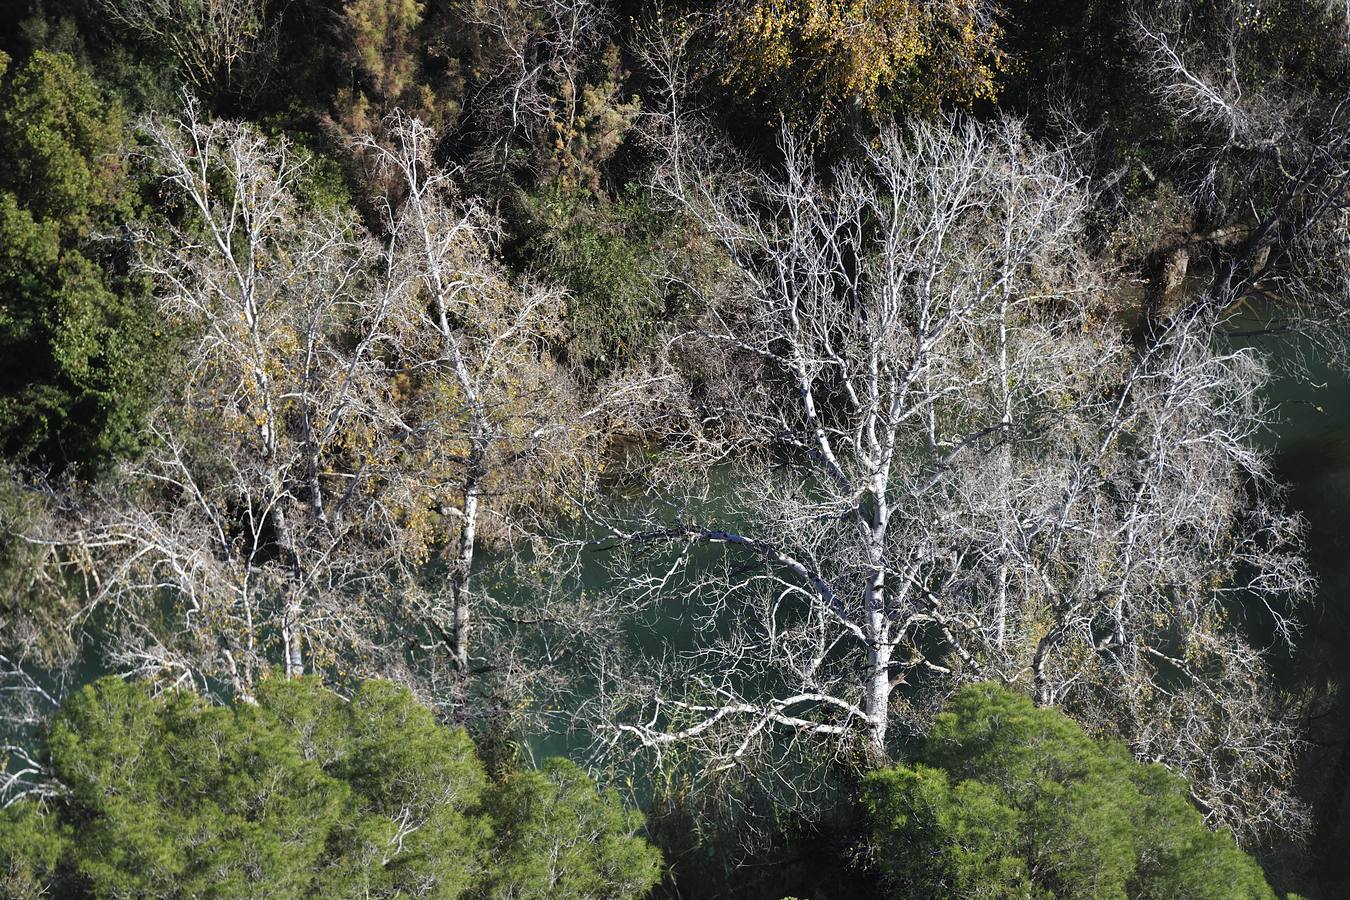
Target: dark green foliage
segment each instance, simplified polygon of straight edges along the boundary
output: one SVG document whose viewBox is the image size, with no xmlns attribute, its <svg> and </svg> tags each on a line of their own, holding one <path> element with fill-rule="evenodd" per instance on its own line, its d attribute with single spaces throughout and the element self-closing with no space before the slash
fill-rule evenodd
<svg viewBox="0 0 1350 900">
<path fill-rule="evenodd" d="M 518 900 L 581 900 L 592 897 L 641 897 L 660 876 L 660 855 L 649 845 L 630 836 L 642 827 L 642 814 L 624 808 L 615 792 L 598 793 L 592 781 L 575 765 L 563 759 L 549 759 L 540 770 L 512 772 L 490 792 L 485 807 L 495 827 L 495 848 L 482 897 Z"/>
<path fill-rule="evenodd" d="M 480 796 L 486 780 L 465 734 L 440 728 L 407 692 L 379 682 L 364 683 L 348 704 L 311 681 L 267 684 L 255 705 L 213 709 L 191 694 L 173 692 L 155 702 L 144 688 L 109 679 L 85 689 L 68 704 L 49 739 L 53 772 L 70 790 L 58 813 L 69 828 L 60 870 L 91 896 L 339 896 L 390 896 L 412 883 L 435 884 L 441 896 L 457 896 L 466 887 L 486 830 L 466 813 Z M 417 825 L 398 853 L 393 850 L 400 824 Z"/>
<path fill-rule="evenodd" d="M 70 466 L 89 476 L 136 448 L 138 424 L 149 393 L 148 370 L 156 343 L 145 285 L 124 273 L 127 263 L 123 228 L 132 211 L 132 195 L 125 167 L 126 123 L 119 105 L 109 102 L 70 56 L 39 51 L 0 84 L 0 356 L 0 441 L 7 456 L 58 471 Z"/>
<path fill-rule="evenodd" d="M 397 896 L 431 884 L 435 896 L 460 896 L 471 882 L 490 829 L 480 817 L 470 814 L 486 785 L 485 774 L 464 731 L 444 728 L 404 689 L 382 681 L 364 681 L 348 702 L 320 687 L 316 678 L 300 682 L 272 681 L 264 684 L 257 697 L 260 709 L 273 717 L 288 740 L 298 741 L 300 754 L 350 790 L 350 798 L 329 833 L 327 851 L 307 868 L 315 877 L 308 891 L 325 896 Z"/>
<path fill-rule="evenodd" d="M 157 700 L 142 686 L 104 678 L 73 696 L 54 725 L 48 743 L 53 774 L 66 791 L 48 807 L 26 800 L 0 815 L 0 873 L 19 897 L 45 884 L 67 897 L 141 897 L 640 897 L 659 876 L 660 855 L 636 834 L 642 822 L 611 793 L 600 794 L 587 776 L 566 762 L 551 762 L 540 772 L 518 772 L 491 786 L 464 730 L 443 727 L 404 689 L 387 682 L 364 681 L 348 701 L 323 688 L 316 679 L 264 681 L 255 702 L 215 708 L 191 693 L 172 691 Z"/>
<path fill-rule="evenodd" d="M 738 900 L 780 900 L 787 896 L 819 900 L 854 900 L 878 896 L 879 880 L 858 850 L 866 844 L 869 822 L 855 799 L 858 772 L 851 760 L 822 773 L 821 784 L 811 784 L 817 778 L 800 768 L 793 771 L 793 786 L 814 788 L 807 793 L 815 800 L 808 810 L 773 796 L 759 785 L 728 779 L 711 788 L 693 791 L 682 789 L 677 779 L 657 791 L 648 812 L 648 830 L 671 865 L 659 896 L 677 898 L 734 898 Z"/>
<path fill-rule="evenodd" d="M 0 33 L 9 38 L 2 47 L 17 59 L 25 59 L 37 50 L 69 55 L 105 89 L 133 110 L 171 110 L 181 102 L 181 83 L 172 62 L 165 57 L 149 54 L 136 42 L 127 40 L 123 32 L 109 26 L 105 16 L 94 7 L 93 0 L 15 0 L 0 18 Z"/>
<path fill-rule="evenodd" d="M 651 199 L 634 190 L 611 202 L 557 181 L 528 201 L 521 228 L 528 236 L 522 244 L 522 256 L 530 264 L 569 289 L 562 349 L 570 361 L 599 377 L 624 369 L 645 358 L 654 348 L 665 325 L 690 307 L 691 298 L 664 285 L 670 280 L 661 278 L 679 251 L 671 242 L 678 239 L 678 225 L 649 205 Z"/>
<path fill-rule="evenodd" d="M 623 208 L 599 210 L 556 185 L 541 195 L 536 207 L 540 227 L 526 251 L 570 289 L 566 319 L 565 350 L 569 359 L 599 375 L 621 368 L 649 348 L 657 331 L 660 306 L 650 275 L 649 247 L 622 229 Z"/>
<path fill-rule="evenodd" d="M 1232 900 L 1275 897 L 1256 861 L 1237 848 L 1230 833 L 1211 831 L 1188 798 L 1186 782 L 1160 766 L 1140 764 L 1120 742 L 1094 740 L 1058 710 L 1036 709 L 1028 698 L 995 685 L 975 685 L 958 692 L 909 762 L 853 777 L 838 772 L 839 798 L 812 821 L 796 821 L 780 808 L 777 830 L 763 837 L 756 852 L 741 857 L 735 871 L 720 871 L 721 856 L 740 852 L 736 834 L 720 832 L 707 847 L 688 846 L 688 835 L 706 831 L 707 815 L 679 824 L 653 813 L 658 839 L 670 845 L 673 888 L 667 896 L 778 900 L 786 896 L 824 900 L 861 897 L 909 900 L 960 898 L 1187 900 Z"/>
<path fill-rule="evenodd" d="M 876 861 L 898 897 L 1211 898 L 1274 898 L 1257 863 L 1236 847 L 1230 834 L 1210 831 L 1187 799 L 1185 782 L 1158 765 L 1140 765 L 1120 743 L 1095 741 L 1058 711 L 1035 708 L 1029 699 L 990 683 L 962 689 L 938 721 L 913 763 L 879 771 L 868 777 L 863 798 L 873 818 Z"/>
<path fill-rule="evenodd" d="M 284 114 L 265 118 L 260 124 L 260 130 L 272 140 L 285 142 L 297 165 L 297 176 L 292 188 L 301 207 L 306 213 L 325 213 L 353 208 L 356 201 L 345 162 L 345 149 L 333 134 L 311 132 L 295 126 L 295 122 Z"/>
</svg>

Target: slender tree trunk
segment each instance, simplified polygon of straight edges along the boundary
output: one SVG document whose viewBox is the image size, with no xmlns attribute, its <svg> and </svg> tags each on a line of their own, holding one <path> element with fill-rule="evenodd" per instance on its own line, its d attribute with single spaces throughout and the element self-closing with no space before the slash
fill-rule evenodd
<svg viewBox="0 0 1350 900">
<path fill-rule="evenodd" d="M 285 673 L 287 678 L 296 678 L 304 675 L 302 636 L 297 626 L 303 612 L 302 599 L 297 595 L 293 594 L 286 599 L 287 608 L 282 618 L 282 633 Z M 295 571 L 297 584 L 303 584 L 304 580 L 289 523 L 283 504 L 279 504 L 274 512 L 274 523 L 277 545 L 281 552 L 289 557 L 289 562 Z"/>
<path fill-rule="evenodd" d="M 481 479 L 476 462 L 472 462 L 470 472 L 465 482 L 461 527 L 457 551 L 451 574 L 452 623 L 450 652 L 453 664 L 460 673 L 467 672 L 470 652 L 471 624 L 470 582 L 476 538 L 476 529 L 481 489 Z"/>
<path fill-rule="evenodd" d="M 1011 436 L 1012 416 L 1012 391 L 1008 351 L 1008 299 L 1006 289 L 1000 295 L 999 356 L 1001 403 L 999 463 L 1001 483 L 1006 491 L 1012 480 Z M 997 575 L 996 645 L 1001 651 L 1005 645 L 1008 613 L 1009 561 L 1006 545 L 1000 551 Z"/>
<path fill-rule="evenodd" d="M 865 591 L 866 633 L 868 644 L 864 708 L 869 718 L 868 732 L 870 748 L 879 760 L 885 759 L 889 712 L 890 666 L 893 651 L 888 628 L 884 557 L 888 512 L 885 499 L 886 483 L 885 472 L 876 474 L 870 508 L 865 510 L 863 515 L 870 569 Z"/>
<path fill-rule="evenodd" d="M 301 613 L 301 608 L 298 603 L 292 603 L 286 612 L 283 630 L 283 638 L 285 657 L 285 673 L 287 678 L 297 678 L 304 675 L 303 651 L 301 635 L 293 625 Z"/>
<path fill-rule="evenodd" d="M 1057 646 L 1061 624 L 1059 618 L 1046 634 L 1039 641 L 1033 659 L 1033 680 L 1036 705 L 1041 708 L 1052 706 L 1055 699 L 1052 688 L 1048 681 L 1046 669 L 1049 662 L 1051 651 Z"/>
<path fill-rule="evenodd" d="M 869 717 L 868 732 L 870 749 L 880 759 L 885 759 L 889 712 L 890 675 L 889 671 L 893 648 L 887 639 L 884 610 L 876 610 L 868 614 L 868 632 L 871 643 L 868 650 L 866 696 L 864 708 Z"/>
</svg>

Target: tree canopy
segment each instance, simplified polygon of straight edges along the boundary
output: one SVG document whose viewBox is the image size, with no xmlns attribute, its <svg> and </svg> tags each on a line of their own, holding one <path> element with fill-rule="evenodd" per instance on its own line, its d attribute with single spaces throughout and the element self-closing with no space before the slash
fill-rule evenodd
<svg viewBox="0 0 1350 900">
<path fill-rule="evenodd" d="M 71 466 L 88 475 L 135 450 L 149 391 L 147 370 L 155 355 L 152 317 L 145 283 L 128 274 L 124 227 L 134 215 L 134 191 L 127 169 L 127 116 L 68 55 L 38 51 L 8 74 L 0 62 L 0 349 L 0 441 L 8 457 L 55 471 Z"/>
<path fill-rule="evenodd" d="M 660 874 L 660 855 L 638 835 L 642 820 L 570 763 L 551 759 L 542 769 L 511 772 L 491 781 L 464 730 L 442 726 L 406 689 L 381 681 L 362 681 L 347 698 L 323 688 L 315 678 L 264 681 L 254 703 L 219 708 L 188 692 L 172 691 L 155 698 L 146 687 L 108 678 L 84 688 L 67 703 L 48 737 L 51 772 L 63 791 L 45 800 L 19 802 L 0 817 L 6 896 L 38 896 L 44 888 L 68 897 L 323 897 L 622 898 L 643 896 Z"/>
<path fill-rule="evenodd" d="M 1210 830 L 1190 800 L 1185 781 L 1159 765 L 1137 762 L 1121 742 L 1095 740 L 1058 710 L 1036 708 L 1029 699 L 990 682 L 960 689 L 909 763 L 875 771 L 866 778 L 864 800 L 872 818 L 876 859 L 896 897 L 1067 898 L 1274 898 L 1258 863 L 1238 848 L 1229 832 Z"/>
</svg>

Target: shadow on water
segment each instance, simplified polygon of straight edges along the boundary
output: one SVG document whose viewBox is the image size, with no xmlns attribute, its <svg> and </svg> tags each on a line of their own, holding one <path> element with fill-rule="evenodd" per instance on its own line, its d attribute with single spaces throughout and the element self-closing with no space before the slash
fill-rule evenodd
<svg viewBox="0 0 1350 900">
<path fill-rule="evenodd" d="M 1350 373 L 1331 369 L 1322 358 L 1297 358 L 1297 350 L 1285 340 L 1264 347 L 1278 359 L 1295 360 L 1307 368 L 1301 377 L 1281 373 L 1271 383 L 1269 396 L 1279 412 L 1279 421 L 1269 438 L 1276 477 L 1289 488 L 1288 504 L 1305 518 L 1308 559 L 1318 583 L 1313 598 L 1296 612 L 1302 625 L 1293 654 L 1272 660 L 1283 687 L 1319 698 L 1308 721 L 1309 750 L 1301 768 L 1301 793 L 1311 804 L 1315 821 L 1306 890 L 1311 896 L 1350 897 L 1350 856 L 1343 851 L 1350 846 Z"/>
</svg>

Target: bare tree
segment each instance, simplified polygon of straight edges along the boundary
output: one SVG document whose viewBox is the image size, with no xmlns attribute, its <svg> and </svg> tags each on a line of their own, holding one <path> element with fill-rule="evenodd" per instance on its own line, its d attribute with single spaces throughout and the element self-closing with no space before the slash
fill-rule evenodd
<svg viewBox="0 0 1350 900">
<path fill-rule="evenodd" d="M 1134 24 L 1156 94 L 1177 118 L 1186 139 L 1178 182 L 1190 212 L 1179 234 L 1161 252 L 1171 276 L 1171 302 L 1160 303 L 1163 313 L 1195 306 L 1247 306 L 1253 313 L 1230 327 L 1240 335 L 1289 332 L 1300 339 L 1286 342 L 1285 364 L 1298 376 L 1303 352 L 1312 349 L 1336 365 L 1346 363 L 1346 315 L 1350 290 L 1350 143 L 1347 139 L 1347 114 L 1350 110 L 1350 8 L 1342 2 L 1296 0 L 1276 6 L 1236 1 L 1200 5 L 1157 0 L 1139 4 Z M 1302 790 L 1316 805 L 1317 832 L 1310 843 L 1315 858 L 1335 854 L 1343 843 L 1336 834 L 1350 766 L 1350 754 L 1326 748 L 1348 747 L 1339 701 L 1328 698 L 1328 679 L 1315 649 L 1320 642 L 1316 634 L 1308 636 L 1296 676 L 1284 678 L 1286 689 L 1299 692 L 1311 740 L 1301 767 Z M 1223 728 L 1198 728 L 1193 710 L 1213 702 L 1201 696 L 1172 713 L 1175 720 L 1191 723 L 1179 733 L 1222 756 L 1234 737 Z M 1222 777 L 1202 765 L 1194 776 L 1217 786 Z M 1287 35 L 1308 36 L 1295 50 Z M 1267 799 L 1253 793 L 1245 801 L 1256 806 Z"/>
<path fill-rule="evenodd" d="M 691 45 L 702 24 L 696 16 L 681 17 L 677 22 L 667 21 L 663 7 L 658 6 L 655 12 L 642 22 L 630 44 L 640 70 L 652 81 L 648 94 L 652 99 L 641 114 L 641 133 L 660 155 L 668 158 L 668 169 L 676 180 L 676 194 L 683 194 L 684 188 L 680 179 L 685 169 L 685 146 L 697 141 L 697 134 L 691 134 L 702 117 L 690 114 L 688 107 L 694 102 L 690 89 L 696 67 L 696 53 Z"/>
<path fill-rule="evenodd" d="M 244 124 L 203 121 L 192 107 L 182 121 L 147 125 L 152 161 L 182 213 L 141 234 L 143 268 L 157 283 L 167 325 L 184 340 L 164 399 L 150 418 L 151 450 L 122 468 L 114 486 L 50 493 L 45 511 L 22 531 L 30 547 L 49 548 L 51 565 L 84 578 L 86 600 L 69 615 L 69 630 L 99 635 L 114 670 L 210 691 L 223 684 L 245 699 L 262 673 L 380 674 L 399 678 L 461 715 L 470 677 L 473 552 L 485 533 L 504 542 L 518 536 L 511 511 L 527 499 L 539 506 L 556 483 L 587 467 L 591 418 L 571 414 L 577 392 L 548 354 L 545 341 L 560 295 L 533 285 L 513 286 L 495 261 L 497 226 L 479 206 L 456 195 L 452 175 L 430 161 L 430 131 L 402 117 L 390 126 L 391 147 L 368 142 L 405 183 L 386 205 L 388 234 L 376 240 L 350 214 L 302 207 L 294 191 L 300 164 L 284 142 L 269 141 Z M 526 692 L 519 650 L 499 647 L 484 669 L 523 679 L 511 689 Z"/>
<path fill-rule="evenodd" d="M 1350 195 L 1350 147 L 1347 97 L 1331 78 L 1327 87 L 1305 84 L 1271 71 L 1267 15 L 1258 4 L 1235 0 L 1203 6 L 1172 0 L 1139 4 L 1134 16 L 1135 35 L 1156 95 L 1190 132 L 1194 143 L 1179 154 L 1191 208 L 1182 232 L 1161 250 L 1163 278 L 1147 316 L 1159 322 L 1178 310 L 1199 305 L 1224 310 L 1244 301 L 1261 308 L 1265 321 L 1238 329 L 1303 333 L 1340 352 L 1350 278 L 1346 264 Z M 1308 59 L 1310 66 L 1344 66 L 1346 12 L 1337 4 L 1308 2 L 1300 9 L 1308 32 L 1318 34 L 1320 59 Z M 1187 285 L 1195 261 L 1201 277 Z"/>
<path fill-rule="evenodd" d="M 394 337 L 415 376 L 437 386 L 438 395 L 427 391 L 420 414 L 428 421 L 442 420 L 438 431 L 448 439 L 429 443 L 427 450 L 447 465 L 440 508 L 453 524 L 452 549 L 447 553 L 449 615 L 426 618 L 460 670 L 468 670 L 471 654 L 472 577 L 475 549 L 486 516 L 497 539 L 523 538 L 510 516 L 528 506 L 538 511 L 557 504 L 549 495 L 561 479 L 576 482 L 593 460 L 603 407 L 583 407 L 579 386 L 552 361 L 547 342 L 557 334 L 561 294 L 537 285 L 514 288 L 490 259 L 497 228 L 482 209 L 458 196 L 453 172 L 438 168 L 433 161 L 434 133 L 416 121 L 397 115 L 391 118 L 392 147 L 369 138 L 360 145 L 401 184 L 399 205 L 386 207 L 386 226 L 397 267 L 391 275 L 404 287 L 394 319 Z M 606 403 L 622 402 L 622 396 L 607 396 Z"/>
<path fill-rule="evenodd" d="M 92 489 L 86 497 L 64 497 L 52 508 L 59 521 L 39 538 L 68 549 L 66 560 L 91 572 L 91 601 L 80 617 L 101 617 L 117 635 L 109 650 L 118 669 L 205 686 L 216 678 L 248 697 L 254 679 L 274 661 L 295 675 L 325 662 L 349 651 L 369 656 L 375 649 L 363 631 L 362 595 L 371 588 L 357 532 L 397 531 L 371 497 L 369 459 L 356 454 L 356 469 L 334 466 L 354 434 L 373 420 L 382 366 L 374 351 L 388 313 L 387 299 L 369 312 L 368 331 L 348 342 L 348 323 L 359 320 L 374 247 L 339 215 L 301 215 L 292 191 L 299 164 L 284 144 L 271 144 L 242 124 L 201 122 L 192 108 L 186 120 L 146 128 L 165 185 L 188 209 L 181 222 L 143 233 L 143 268 L 159 282 L 166 321 L 185 334 L 185 348 L 169 394 L 147 423 L 153 446 L 142 460 L 126 465 L 118 480 L 137 490 Z"/>
<path fill-rule="evenodd" d="M 466 23 L 479 36 L 470 126 L 476 134 L 478 146 L 472 155 L 471 166 L 487 171 L 555 169 L 551 174 L 595 180 L 593 169 L 613 154 L 638 111 L 636 99 L 625 100 L 618 94 L 623 73 L 616 47 L 609 42 L 615 27 L 609 5 L 601 0 L 472 0 L 463 6 Z"/>
<path fill-rule="evenodd" d="M 52 545 L 30 543 L 17 536 L 31 526 L 35 517 L 40 521 L 44 510 L 39 499 L 23 488 L 11 472 L 0 492 L 0 806 L 6 806 L 25 796 L 46 794 L 54 790 L 39 749 L 42 730 L 65 698 L 80 655 L 79 635 L 68 626 L 80 607 L 78 594 L 65 582 Z"/>
<path fill-rule="evenodd" d="M 1217 694 L 1246 736 L 1266 726 L 1259 697 L 1235 689 L 1237 679 L 1204 684 L 1211 669 L 1260 671 L 1260 655 L 1224 626 L 1232 596 L 1271 601 L 1306 589 L 1296 521 L 1278 513 L 1254 437 L 1262 424 L 1262 369 L 1251 353 L 1212 351 L 1213 320 L 1193 317 L 1138 354 L 1112 325 L 1095 319 L 1108 285 L 1081 252 L 1086 185 L 1066 157 L 1029 141 L 1013 121 L 989 126 L 921 126 L 884 132 L 862 161 L 822 175 L 788 137 L 782 175 L 725 180 L 710 169 L 663 181 L 733 260 L 740 279 L 685 349 L 737 359 L 746 377 L 725 408 L 697 409 L 653 474 L 648 499 L 592 513 L 624 590 L 651 609 L 681 597 L 695 635 L 660 667 L 605 657 L 600 693 L 587 711 L 610 746 L 630 744 L 655 752 L 692 743 L 710 771 L 746 765 L 806 739 L 843 750 L 860 738 L 876 757 L 888 753 L 893 724 L 920 729 L 937 699 L 962 680 L 995 678 L 1027 687 L 1044 704 L 1062 704 L 1106 729 L 1119 725 L 1139 752 L 1191 772 L 1210 747 L 1179 737 L 1162 699 Z M 1232 802 L 1231 780 L 1290 768 L 1290 745 L 1252 739 L 1227 743 L 1206 761 L 1223 773 L 1196 786 L 1217 821 L 1252 828 L 1279 826 L 1276 807 Z M 1111 719 L 1110 708 L 1131 709 L 1139 721 Z"/>
<path fill-rule="evenodd" d="M 126 28 L 139 39 L 160 46 L 176 60 L 191 83 L 200 88 L 212 86 L 221 80 L 228 84 L 237 67 L 266 45 L 269 34 L 268 0 L 95 0 L 96 8 L 111 21 Z"/>
<path fill-rule="evenodd" d="M 23 659 L 0 653 L 0 696 L 5 701 L 0 707 L 0 809 L 27 797 L 50 795 L 60 789 L 52 783 L 47 765 L 38 749 L 40 731 L 57 709 L 64 694 L 64 680 L 58 675 L 46 684 L 30 670 Z"/>
</svg>

